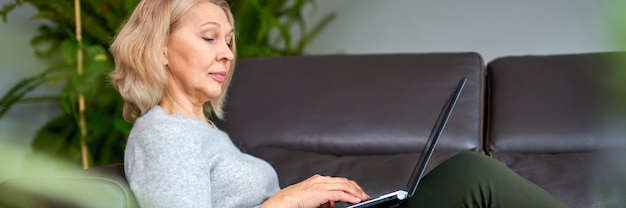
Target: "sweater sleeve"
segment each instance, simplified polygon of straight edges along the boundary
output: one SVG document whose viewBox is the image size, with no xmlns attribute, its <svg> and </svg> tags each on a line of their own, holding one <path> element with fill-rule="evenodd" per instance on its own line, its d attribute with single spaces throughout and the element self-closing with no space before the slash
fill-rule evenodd
<svg viewBox="0 0 626 208">
<path fill-rule="evenodd" d="M 131 187 L 141 207 L 212 207 L 210 165 L 207 161 L 206 154 L 202 150 L 203 146 L 202 139 L 188 133 L 184 127 L 168 125 L 153 125 L 141 130 L 130 135 L 125 156 L 126 173 Z"/>
</svg>

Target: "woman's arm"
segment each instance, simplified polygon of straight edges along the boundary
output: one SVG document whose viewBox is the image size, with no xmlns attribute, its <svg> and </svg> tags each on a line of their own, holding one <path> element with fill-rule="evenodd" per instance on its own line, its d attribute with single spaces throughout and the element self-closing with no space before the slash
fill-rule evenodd
<svg viewBox="0 0 626 208">
<path fill-rule="evenodd" d="M 275 194 L 259 207 L 264 208 L 296 207 L 300 208 L 319 207 L 323 205 L 329 205 L 333 206 L 335 201 L 341 201 L 351 203 L 358 203 L 362 201 L 369 200 L 370 198 L 356 182 L 345 178 L 333 177 L 314 175 L 306 180 L 283 189 Z"/>
</svg>

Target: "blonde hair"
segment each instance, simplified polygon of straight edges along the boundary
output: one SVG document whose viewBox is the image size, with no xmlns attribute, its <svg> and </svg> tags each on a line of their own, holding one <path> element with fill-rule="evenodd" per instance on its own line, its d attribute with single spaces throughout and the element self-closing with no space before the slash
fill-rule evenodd
<svg viewBox="0 0 626 208">
<path fill-rule="evenodd" d="M 210 2 L 221 7 L 224 11 L 232 27 L 234 28 L 234 20 L 228 4 L 225 0 L 142 0 L 137 6 L 127 21 L 116 36 L 110 49 L 115 61 L 115 70 L 110 74 L 111 82 L 124 99 L 123 116 L 127 122 L 133 123 L 136 118 L 141 116 L 158 103 L 161 99 L 167 83 L 166 68 L 162 63 L 162 57 L 169 35 L 180 23 L 194 6 L 202 2 Z M 205 117 L 210 117 L 213 112 L 218 118 L 223 118 L 222 106 L 226 96 L 226 92 L 231 81 L 236 60 L 232 59 L 229 72 L 223 84 L 223 91 L 220 96 L 204 104 Z M 231 47 L 232 52 L 236 55 L 235 38 L 233 36 Z"/>
</svg>

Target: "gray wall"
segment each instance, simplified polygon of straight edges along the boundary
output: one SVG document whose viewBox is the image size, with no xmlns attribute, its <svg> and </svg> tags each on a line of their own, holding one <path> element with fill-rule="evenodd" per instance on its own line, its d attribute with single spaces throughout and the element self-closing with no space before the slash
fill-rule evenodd
<svg viewBox="0 0 626 208">
<path fill-rule="evenodd" d="M 36 12 L 31 6 L 24 6 L 10 13 L 7 23 L 0 23 L 0 95 L 3 95 L 22 78 L 34 75 L 46 68 L 46 63 L 34 57 L 34 53 L 33 49 L 30 45 L 30 40 L 36 33 L 37 22 L 29 19 Z M 3 164 L 0 168 L 0 181 L 7 178 L 15 175 L 21 167 L 21 163 L 23 156 L 30 151 L 30 144 L 37 130 L 47 122 L 52 116 L 57 115 L 61 112 L 56 103 L 18 104 L 5 114 L 0 121 L 0 158 Z M 32 93 L 35 95 L 40 95 L 53 94 L 58 91 L 58 85 L 49 85 Z M 10 1 L 4 0 L 0 0 L 0 5 L 3 5 Z"/>
<path fill-rule="evenodd" d="M 318 13 L 307 21 L 314 22 L 328 12 L 335 11 L 338 17 L 314 41 L 306 52 L 310 54 L 326 54 L 343 53 L 350 54 L 373 53 L 442 52 L 469 51 L 479 52 L 487 62 L 496 57 L 509 55 L 575 53 L 617 50 L 607 39 L 610 28 L 604 15 L 608 0 L 413 0 L 318 0 Z M 35 58 L 28 41 L 36 34 L 36 22 L 28 19 L 35 12 L 30 6 L 24 6 L 11 13 L 8 23 L 0 23 L 0 94 L 3 94 L 22 77 L 33 75 L 45 67 L 45 63 Z M 9 159 L 11 165 L 3 165 L 4 170 L 0 168 L 0 181 L 17 173 L 12 167 L 18 168 L 23 154 L 30 150 L 29 145 L 36 130 L 52 117 L 60 112 L 58 105 L 51 103 L 17 105 L 0 120 L 0 141 L 12 141 L 18 156 Z M 53 88 L 36 91 L 39 95 L 54 92 Z M 10 0 L 0 0 L 2 6 Z"/>
<path fill-rule="evenodd" d="M 612 0 L 436 0 L 318 0 L 318 11 L 309 21 L 314 22 L 330 11 L 335 11 L 338 17 L 312 43 L 306 52 L 310 54 L 324 54 L 343 53 L 350 54 L 373 53 L 434 52 L 473 51 L 480 53 L 487 62 L 499 56 L 513 55 L 572 53 L 618 50 L 607 38 L 611 28 L 606 15 L 606 10 Z"/>
</svg>

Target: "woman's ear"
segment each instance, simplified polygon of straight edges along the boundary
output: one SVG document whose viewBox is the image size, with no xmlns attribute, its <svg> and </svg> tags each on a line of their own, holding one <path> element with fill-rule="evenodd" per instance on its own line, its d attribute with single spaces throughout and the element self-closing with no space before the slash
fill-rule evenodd
<svg viewBox="0 0 626 208">
<path fill-rule="evenodd" d="M 161 57 L 162 65 L 167 65 L 168 63 L 168 56 L 167 51 L 167 47 L 168 46 L 164 47 L 164 50 Z"/>
</svg>

